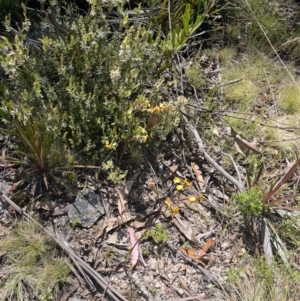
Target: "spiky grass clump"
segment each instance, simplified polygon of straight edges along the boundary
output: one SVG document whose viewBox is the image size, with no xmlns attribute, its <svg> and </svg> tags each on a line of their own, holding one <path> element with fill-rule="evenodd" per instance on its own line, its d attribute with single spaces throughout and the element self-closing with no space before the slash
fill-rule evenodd
<svg viewBox="0 0 300 301">
<path fill-rule="evenodd" d="M 261 54 L 258 54 L 249 49 L 249 54 L 244 56 L 242 60 L 237 63 L 229 63 L 224 70 L 223 75 L 223 80 L 225 83 L 237 79 L 242 79 L 241 81 L 224 87 L 223 91 L 228 104 L 234 109 L 225 117 L 225 121 L 236 130 L 242 129 L 242 133 L 251 140 L 254 136 L 259 137 L 259 141 L 264 141 L 264 146 L 279 148 L 280 151 L 289 156 L 295 151 L 295 145 L 298 150 L 300 144 L 297 139 L 299 134 L 296 128 L 298 123 L 297 118 L 300 111 L 300 107 L 299 88 L 290 80 L 286 84 L 287 74 L 280 63 Z M 291 66 L 286 66 L 292 74 Z"/>
<path fill-rule="evenodd" d="M 300 133 L 299 129 L 300 125 L 300 113 L 296 114 L 289 115 L 285 114 L 279 117 L 275 117 L 268 119 L 267 125 L 264 129 L 265 136 L 267 141 L 270 141 L 270 146 L 274 148 L 278 148 L 283 154 L 287 155 L 290 153 L 295 153 L 295 150 L 300 150 L 300 144 L 299 137 Z"/>
<path fill-rule="evenodd" d="M 225 301 L 241 301 L 239 300 L 248 301 L 272 301 L 295 300 L 299 300 L 300 298 L 299 282 L 300 278 L 299 272 L 288 269 L 277 264 L 267 265 L 263 259 L 256 259 L 251 262 L 245 269 L 243 273 L 231 281 L 229 285 L 230 289 L 230 293 L 225 296 Z"/>
<path fill-rule="evenodd" d="M 199 89 L 205 86 L 206 84 L 205 76 L 202 71 L 201 68 L 200 64 L 196 63 L 186 69 L 186 74 L 188 82 L 197 88 L 199 88 Z"/>
<path fill-rule="evenodd" d="M 263 71 L 260 65 L 255 66 L 251 66 L 246 60 L 242 63 L 237 65 L 233 64 L 224 71 L 223 78 L 224 82 L 227 83 L 231 81 L 240 80 L 239 82 L 225 86 L 224 91 L 227 101 L 233 103 L 240 104 L 247 109 L 246 103 L 253 102 L 255 95 L 259 92 L 258 79 L 262 77 Z"/>
<path fill-rule="evenodd" d="M 244 56 L 238 63 L 233 63 L 227 66 L 223 73 L 223 79 L 224 83 L 240 79 L 240 82 L 225 86 L 224 91 L 227 101 L 237 104 L 245 110 L 252 108 L 258 94 L 259 93 L 266 90 L 266 83 L 273 84 L 282 79 L 283 75 L 279 73 L 281 67 L 273 62 L 270 58 L 258 53 L 249 51 L 249 54 Z"/>
<path fill-rule="evenodd" d="M 4 300 L 8 300 L 21 301 L 28 300 L 33 296 L 39 300 L 59 300 L 60 284 L 67 282 L 70 270 L 65 260 L 59 256 L 58 251 L 52 243 L 40 229 L 32 223 L 23 221 L 18 223 L 14 230 L 6 237 L 0 240 L 0 248 L 6 252 L 3 269 L 5 270 L 6 278 L 4 285 L 0 292 Z"/>
<path fill-rule="evenodd" d="M 300 87 L 299 89 L 300 84 L 298 81 L 298 86 L 296 83 L 292 83 L 285 86 L 281 89 L 279 97 L 279 101 L 286 113 L 291 114 L 300 113 Z"/>
<path fill-rule="evenodd" d="M 232 59 L 236 53 L 236 50 L 234 48 L 230 47 L 225 47 L 218 53 L 220 62 L 224 65 L 227 65 Z"/>
</svg>

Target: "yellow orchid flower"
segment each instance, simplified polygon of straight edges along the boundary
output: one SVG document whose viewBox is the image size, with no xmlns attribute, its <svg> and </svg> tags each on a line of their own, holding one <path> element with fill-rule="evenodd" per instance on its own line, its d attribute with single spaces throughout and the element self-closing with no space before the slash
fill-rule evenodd
<svg viewBox="0 0 300 301">
<path fill-rule="evenodd" d="M 191 187 L 192 186 L 191 182 L 187 179 L 184 179 L 183 184 L 184 187 Z"/>
<path fill-rule="evenodd" d="M 198 199 L 194 196 L 190 196 L 189 199 L 190 202 L 194 202 Z"/>
<path fill-rule="evenodd" d="M 176 188 L 179 192 L 180 191 L 184 189 L 183 185 L 177 185 Z"/>
<path fill-rule="evenodd" d="M 169 208 L 172 204 L 172 202 L 169 198 L 165 200 L 165 203 Z"/>
<path fill-rule="evenodd" d="M 174 183 L 179 184 L 181 182 L 180 178 L 176 177 L 173 179 L 173 181 Z"/>
<path fill-rule="evenodd" d="M 178 213 L 180 210 L 181 209 L 177 206 L 173 208 L 172 209 L 172 214 L 174 215 L 178 214 Z"/>
<path fill-rule="evenodd" d="M 203 195 L 201 194 L 199 194 L 197 198 L 197 199 L 199 202 L 203 202 Z"/>
</svg>

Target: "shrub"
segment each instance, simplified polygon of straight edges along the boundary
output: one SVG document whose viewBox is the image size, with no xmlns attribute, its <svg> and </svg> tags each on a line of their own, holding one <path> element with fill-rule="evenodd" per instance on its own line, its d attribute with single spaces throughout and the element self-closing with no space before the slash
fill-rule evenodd
<svg viewBox="0 0 300 301">
<path fill-rule="evenodd" d="M 263 208 L 263 204 L 261 201 L 262 194 L 260 190 L 257 188 L 253 187 L 248 191 L 247 191 L 240 193 L 236 196 L 240 212 L 244 214 L 246 216 L 260 216 L 262 213 Z"/>
<path fill-rule="evenodd" d="M 24 123 L 30 118 L 44 121 L 48 130 L 57 138 L 63 137 L 64 142 L 72 149 L 85 152 L 89 158 L 102 159 L 109 153 L 117 151 L 117 155 L 123 154 L 125 150 L 135 150 L 139 146 L 165 136 L 179 121 L 178 107 L 182 101 L 169 97 L 168 88 L 162 75 L 155 73 L 164 59 L 166 45 L 159 33 L 153 37 L 149 26 L 138 24 L 129 24 L 128 15 L 120 8 L 119 30 L 114 31 L 107 20 L 101 6 L 93 3 L 87 16 L 79 16 L 72 20 L 72 9 L 68 9 L 64 17 L 52 12 L 51 19 L 45 17 L 40 24 L 41 49 L 38 53 L 31 51 L 26 42 L 26 37 L 31 28 L 29 19 L 25 19 L 18 35 L 11 41 L 3 37 L 0 46 L 0 62 L 9 78 L 6 82 L 2 98 L 2 106 L 5 111 Z M 57 27 L 62 29 L 57 33 Z"/>
</svg>

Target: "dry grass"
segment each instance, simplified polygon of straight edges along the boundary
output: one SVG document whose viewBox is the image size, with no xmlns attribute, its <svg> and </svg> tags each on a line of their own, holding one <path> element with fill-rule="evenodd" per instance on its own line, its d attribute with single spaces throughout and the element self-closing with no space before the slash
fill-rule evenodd
<svg viewBox="0 0 300 301">
<path fill-rule="evenodd" d="M 59 300 L 59 293 L 61 284 L 67 282 L 69 273 L 69 267 L 63 258 L 59 256 L 58 251 L 53 244 L 33 223 L 23 221 L 18 223 L 14 230 L 7 236 L 0 240 L 0 249 L 6 251 L 3 269 L 5 273 L 5 282 L 0 292 L 4 300 L 22 301 L 29 300 L 33 295 L 39 300 L 47 301 L 48 300 Z"/>
<path fill-rule="evenodd" d="M 240 277 L 237 277 L 231 281 L 229 285 L 231 292 L 222 297 L 224 297 L 226 301 L 292 301 L 300 300 L 300 295 L 299 284 L 300 276 L 299 272 L 289 270 L 279 265 L 275 265 L 267 266 L 263 259 L 259 260 L 252 260 L 252 262 L 246 266 Z"/>
<path fill-rule="evenodd" d="M 281 90 L 279 96 L 279 103 L 287 114 L 295 114 L 300 113 L 300 93 L 299 89 L 300 81 L 298 81 L 298 85 L 297 87 L 295 83 L 291 83 L 284 86 Z"/>
</svg>

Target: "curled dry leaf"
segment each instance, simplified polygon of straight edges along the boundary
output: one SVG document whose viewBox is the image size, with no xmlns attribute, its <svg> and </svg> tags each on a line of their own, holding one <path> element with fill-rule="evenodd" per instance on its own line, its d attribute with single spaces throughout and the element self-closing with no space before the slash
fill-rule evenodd
<svg viewBox="0 0 300 301">
<path fill-rule="evenodd" d="M 236 132 L 235 132 L 233 128 L 231 128 L 231 134 L 234 138 L 237 151 L 243 155 L 245 157 L 247 157 L 250 151 L 254 152 L 256 154 L 261 154 L 261 150 L 260 149 L 257 145 L 257 139 L 255 136 L 252 142 L 250 142 L 244 139 Z"/>
<path fill-rule="evenodd" d="M 191 163 L 191 167 L 193 171 L 194 172 L 198 183 L 201 190 L 204 188 L 204 180 L 202 174 L 202 172 L 200 170 L 198 165 L 194 163 Z"/>
<path fill-rule="evenodd" d="M 113 217 L 106 221 L 104 223 L 101 228 L 101 229 L 97 235 L 96 234 L 96 239 L 100 237 L 104 234 L 115 228 L 120 226 L 129 221 L 134 219 L 136 217 L 127 215 L 121 218 Z"/>
<path fill-rule="evenodd" d="M 211 239 L 208 239 L 202 248 L 202 250 L 204 250 L 206 252 L 212 247 L 215 245 L 215 240 Z"/>
<path fill-rule="evenodd" d="M 146 217 L 141 217 L 143 218 L 139 218 L 135 219 L 135 221 L 131 223 L 131 226 L 135 228 L 143 228 L 146 224 L 148 220 L 148 218 Z"/>
<path fill-rule="evenodd" d="M 215 240 L 209 239 L 208 239 L 202 248 L 197 249 L 189 247 L 190 248 L 179 248 L 181 252 L 194 261 L 201 264 L 206 265 L 209 263 L 214 261 L 215 259 L 215 257 L 213 256 L 208 259 L 209 260 L 203 258 L 207 253 L 210 248 L 215 244 Z"/>
<path fill-rule="evenodd" d="M 125 195 L 123 191 L 119 191 L 121 190 L 117 188 L 115 188 L 118 195 L 118 206 L 119 214 L 122 215 L 122 213 L 123 213 L 125 209 L 125 205 L 127 204 L 127 200 Z"/>
<path fill-rule="evenodd" d="M 119 198 L 118 201 L 118 209 L 121 216 L 125 209 L 125 206 L 128 202 L 127 198 L 136 179 L 140 173 L 141 172 L 136 172 L 132 178 L 132 179 L 127 181 L 123 189 L 121 189 L 115 188 Z"/>
</svg>

